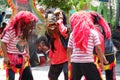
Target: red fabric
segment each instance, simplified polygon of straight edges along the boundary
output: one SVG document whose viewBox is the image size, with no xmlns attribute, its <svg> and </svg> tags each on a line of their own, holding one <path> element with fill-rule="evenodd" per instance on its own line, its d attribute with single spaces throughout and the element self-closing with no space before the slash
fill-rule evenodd
<svg viewBox="0 0 120 80">
<path fill-rule="evenodd" d="M 8 56 L 10 60 L 10 64 L 7 66 L 12 67 L 12 68 L 15 73 L 17 69 L 16 68 L 17 63 L 18 64 L 22 64 L 23 67 L 25 62 L 26 62 L 25 58 L 27 54 L 23 54 L 22 57 L 20 57 L 16 54 L 8 54 Z M 24 59 L 23 60 L 23 58 L 24 58 Z"/>
<path fill-rule="evenodd" d="M 105 35 L 107 39 L 110 39 L 111 35 L 111 31 L 109 26 L 105 20 L 101 17 L 101 20 L 100 18 L 99 23 L 103 28 L 105 32 Z"/>
<path fill-rule="evenodd" d="M 114 63 L 113 61 L 110 65 L 110 70 L 116 65 L 115 61 Z"/>
<path fill-rule="evenodd" d="M 85 53 L 88 45 L 88 37 L 90 33 L 90 29 L 91 29 L 95 28 L 93 22 L 92 18 L 91 20 L 91 15 L 84 11 L 79 11 L 81 12 L 77 12 L 73 14 L 70 18 L 70 21 L 73 31 L 74 42 L 76 43 L 76 47 L 79 47 L 80 49 L 85 51 Z"/>
<path fill-rule="evenodd" d="M 4 57 L 4 54 L 2 50 L 0 50 L 0 56 Z"/>
<path fill-rule="evenodd" d="M 90 13 L 92 15 L 99 16 L 99 20 L 98 23 L 103 29 L 104 30 L 106 39 L 110 39 L 111 35 L 111 32 L 110 27 L 107 22 L 106 20 L 105 22 L 105 20 L 101 15 L 96 12 L 92 11 L 89 11 L 91 12 L 87 12 Z"/>
<path fill-rule="evenodd" d="M 43 56 L 39 58 L 40 60 L 40 66 L 44 66 L 46 63 L 46 61 L 45 56 Z"/>
<path fill-rule="evenodd" d="M 8 74 L 8 69 L 6 69 L 6 77 L 7 79 L 6 80 L 9 78 L 9 74 L 8 76 L 9 72 Z"/>
<path fill-rule="evenodd" d="M 21 80 L 22 75 L 24 68 L 27 68 L 24 66 L 27 61 L 28 63 L 28 59 L 25 59 L 27 55 L 28 54 L 24 54 L 20 55 L 23 57 L 19 57 L 18 54 L 12 54 L 8 53 L 8 56 L 10 60 L 10 64 L 6 65 L 7 64 L 4 64 L 6 71 L 6 77 L 8 78 L 9 77 L 8 73 L 8 69 L 11 68 L 16 74 L 18 72 L 18 68 L 16 66 L 18 64 L 22 64 L 21 68 L 19 68 L 21 70 L 19 71 L 20 75 L 19 80 Z M 27 64 L 27 66 L 28 66 L 28 65 Z"/>
<path fill-rule="evenodd" d="M 67 27 L 64 26 L 63 21 L 62 19 L 61 19 L 57 21 L 59 30 L 63 37 L 66 37 L 67 35 Z"/>
<path fill-rule="evenodd" d="M 105 20 L 101 15 L 96 12 L 92 11 L 89 11 L 91 12 L 87 12 L 92 15 L 97 16 L 99 17 L 98 22 L 98 26 L 99 24 L 102 28 L 105 34 L 105 36 L 102 35 L 104 34 L 101 34 L 100 28 L 99 30 L 97 26 L 96 29 L 99 34 L 98 33 L 99 37 L 99 40 L 100 38 L 102 51 L 104 54 L 105 49 L 104 51 L 104 36 L 106 39 L 110 39 L 111 35 L 111 31 L 109 26 L 107 22 L 106 20 L 105 22 Z M 91 17 L 92 19 L 92 16 Z"/>
<path fill-rule="evenodd" d="M 81 12 L 77 12 L 73 14 L 70 18 L 70 21 L 73 31 L 74 42 L 76 43 L 76 47 L 78 47 L 82 50 L 86 51 L 88 43 L 88 38 L 90 31 L 90 29 L 94 29 L 98 32 L 99 38 L 101 42 L 101 46 L 103 53 L 104 51 L 104 38 L 102 34 L 100 32 L 94 25 L 94 19 L 92 15 L 97 16 L 99 16 L 100 19 L 99 19 L 98 23 L 101 27 L 102 25 L 103 31 L 104 29 L 106 39 L 109 39 L 111 36 L 111 32 L 110 28 L 108 24 L 102 16 L 96 12 L 92 11 L 87 12 L 85 11 L 79 11 Z"/>
<path fill-rule="evenodd" d="M 63 45 L 62 44 L 58 35 L 54 34 L 54 38 L 55 38 L 54 42 L 55 46 L 54 44 L 55 48 L 54 53 L 50 48 L 49 56 L 51 65 L 52 64 L 59 64 L 63 63 L 67 61 L 67 52 Z"/>
<path fill-rule="evenodd" d="M 27 5 L 28 4 L 28 0 L 17 0 L 17 2 L 23 4 L 23 5 Z"/>
</svg>

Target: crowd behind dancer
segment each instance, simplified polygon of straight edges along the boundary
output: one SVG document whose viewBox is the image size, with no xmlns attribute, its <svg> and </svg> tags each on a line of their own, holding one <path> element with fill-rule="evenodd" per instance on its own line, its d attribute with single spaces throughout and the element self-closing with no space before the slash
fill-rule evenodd
<svg viewBox="0 0 120 80">
<path fill-rule="evenodd" d="M 32 74 L 30 65 L 29 60 L 29 51 L 28 40 L 30 39 L 30 35 L 35 27 L 36 23 L 38 19 L 35 15 L 28 11 L 21 11 L 17 13 L 10 21 L 7 26 L 4 30 L 2 34 L 2 38 L 1 41 L 2 41 L 1 45 L 4 55 L 4 61 L 6 72 L 6 80 L 15 80 L 15 73 L 18 73 L 18 71 L 20 75 L 19 76 L 19 80 L 33 80 L 33 76 Z"/>
<path fill-rule="evenodd" d="M 36 45 L 37 41 L 39 35 L 36 33 L 36 27 L 32 32 L 31 36 L 28 42 L 29 44 L 29 51 L 30 59 L 30 63 L 31 67 L 34 67 L 39 65 L 38 62 L 36 51 L 37 47 L 37 43 Z"/>
<path fill-rule="evenodd" d="M 67 45 L 65 41 L 65 40 L 68 36 L 68 32 L 69 32 L 67 27 L 66 26 L 65 15 L 64 15 L 62 10 L 58 9 L 52 9 L 54 8 L 46 10 L 45 16 L 46 20 L 46 35 L 50 43 L 49 60 L 50 58 L 50 66 L 48 74 L 49 80 L 58 80 L 58 78 L 60 74 L 62 71 L 63 69 L 64 76 L 64 80 L 68 80 L 68 65 L 67 52 L 67 48 L 66 50 Z"/>
<path fill-rule="evenodd" d="M 0 33 L 1 35 L 3 31 L 7 24 L 8 23 L 3 22 L 0 28 Z"/>
<path fill-rule="evenodd" d="M 42 35 L 44 36 L 41 36 L 38 38 L 36 43 L 37 45 L 36 53 L 38 58 L 39 66 L 44 66 L 48 64 L 49 58 L 48 59 L 50 44 L 49 46 L 49 42 L 46 36 Z"/>
<path fill-rule="evenodd" d="M 100 58 L 101 67 L 103 70 L 103 64 L 107 64 L 108 62 L 105 57 L 100 46 L 101 42 L 100 41 L 99 36 L 96 30 L 95 31 L 95 26 L 93 22 L 92 16 L 85 11 L 81 11 L 74 13 L 70 18 L 70 22 L 72 29 L 72 33 L 70 35 L 68 45 L 68 55 L 69 61 L 68 63 L 69 65 L 72 64 L 72 80 L 80 80 L 84 74 L 85 78 L 86 76 L 86 80 L 103 80 L 102 75 L 94 61 L 93 52 L 95 46 L 97 53 L 99 60 Z"/>
<path fill-rule="evenodd" d="M 0 27 L 6 14 L 6 12 L 2 12 L 0 15 Z"/>
</svg>

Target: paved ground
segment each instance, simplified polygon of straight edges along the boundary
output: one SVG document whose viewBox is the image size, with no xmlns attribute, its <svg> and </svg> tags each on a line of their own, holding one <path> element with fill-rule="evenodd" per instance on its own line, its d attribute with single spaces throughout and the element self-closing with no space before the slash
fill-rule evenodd
<svg viewBox="0 0 120 80">
<path fill-rule="evenodd" d="M 34 67 L 33 66 L 32 71 L 34 78 L 34 80 L 48 80 L 47 74 L 48 72 L 49 66 L 46 66 L 42 67 Z M 117 73 L 116 71 L 117 77 L 116 75 L 117 79 L 118 80 L 120 80 L 120 60 L 118 60 L 116 69 Z M 6 80 L 5 77 L 5 70 L 0 70 L 0 80 Z M 64 80 L 63 75 L 62 73 L 59 78 L 59 80 Z M 18 79 L 19 74 L 16 74 L 16 76 L 15 80 L 19 80 Z M 2 64 L 2 60 L 4 59 L 0 58 L 0 66 Z M 103 71 L 103 75 L 104 77 L 104 73 Z M 119 57 L 120 57 L 120 56 L 119 55 Z"/>
</svg>

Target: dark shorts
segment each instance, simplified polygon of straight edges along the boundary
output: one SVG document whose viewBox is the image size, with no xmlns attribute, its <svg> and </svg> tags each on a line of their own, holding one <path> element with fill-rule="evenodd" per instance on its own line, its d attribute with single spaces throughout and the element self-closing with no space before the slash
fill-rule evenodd
<svg viewBox="0 0 120 80">
<path fill-rule="evenodd" d="M 93 63 L 72 63 L 72 80 L 79 80 L 83 77 L 81 76 L 85 76 L 86 78 L 86 80 L 102 80 L 101 73 L 100 72 L 97 68 L 97 66 Z"/>
<path fill-rule="evenodd" d="M 113 52 L 112 54 L 106 55 L 105 56 L 107 60 L 109 63 L 109 64 L 113 62 L 114 62 L 115 58 L 115 54 Z"/>
<path fill-rule="evenodd" d="M 33 80 L 33 76 L 31 71 L 30 66 L 29 66 L 25 68 L 22 74 L 21 79 L 22 80 Z M 8 80 L 15 80 L 15 72 L 11 69 L 9 69 L 8 72 L 7 76 L 8 74 Z"/>
<path fill-rule="evenodd" d="M 115 66 L 117 65 L 115 65 L 111 66 L 111 69 L 109 69 L 105 70 L 105 74 L 106 80 L 116 80 L 116 67 Z M 115 59 L 115 54 L 113 54 L 105 56 L 109 63 L 109 65 L 113 63 L 114 62 L 116 58 Z"/>
<path fill-rule="evenodd" d="M 64 75 L 65 79 L 63 80 L 68 80 L 68 63 L 66 62 L 64 63 L 55 65 L 51 65 L 49 71 L 48 75 L 49 79 L 50 80 L 58 80 L 58 78 L 60 74 L 62 71 L 63 70 Z"/>
</svg>

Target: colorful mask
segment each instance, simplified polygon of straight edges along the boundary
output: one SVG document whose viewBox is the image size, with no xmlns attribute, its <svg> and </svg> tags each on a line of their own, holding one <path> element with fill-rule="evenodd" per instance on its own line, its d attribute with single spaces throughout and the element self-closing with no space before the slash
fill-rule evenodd
<svg viewBox="0 0 120 80">
<path fill-rule="evenodd" d="M 47 24 L 47 28 L 52 29 L 50 30 L 54 30 L 56 27 L 56 22 L 57 20 L 55 15 L 53 14 L 48 14 L 47 21 L 46 19 Z"/>
</svg>

